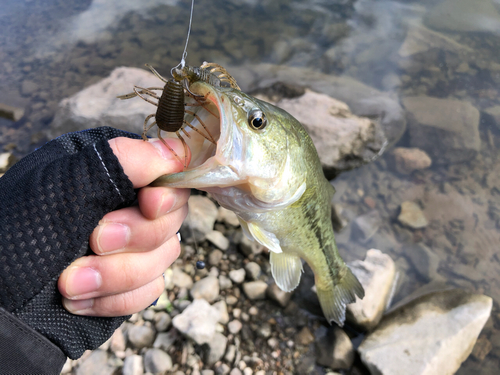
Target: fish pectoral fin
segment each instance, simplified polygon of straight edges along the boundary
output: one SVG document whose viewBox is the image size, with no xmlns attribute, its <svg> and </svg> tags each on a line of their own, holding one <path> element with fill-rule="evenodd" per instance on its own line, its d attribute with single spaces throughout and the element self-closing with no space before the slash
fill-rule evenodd
<svg viewBox="0 0 500 375">
<path fill-rule="evenodd" d="M 266 247 L 272 252 L 277 253 L 282 253 L 282 248 L 281 250 L 280 242 L 276 235 L 271 232 L 265 230 L 258 225 L 250 222 L 247 222 L 248 229 L 250 233 L 257 242 Z"/>
<path fill-rule="evenodd" d="M 256 241 L 250 232 L 248 225 L 249 224 L 238 216 L 237 217 L 241 227 L 244 234 L 249 240 L 254 241 Z"/>
<path fill-rule="evenodd" d="M 303 271 L 302 262 L 300 257 L 284 253 L 279 253 L 279 254 L 271 252 L 270 255 L 270 261 L 272 274 L 279 288 L 286 292 L 291 291 L 297 287 L 300 281 L 301 275 Z"/>
</svg>

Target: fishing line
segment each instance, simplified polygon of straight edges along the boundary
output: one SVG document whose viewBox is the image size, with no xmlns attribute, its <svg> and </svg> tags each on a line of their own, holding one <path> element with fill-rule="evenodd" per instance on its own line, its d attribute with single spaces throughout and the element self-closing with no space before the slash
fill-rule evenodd
<svg viewBox="0 0 500 375">
<path fill-rule="evenodd" d="M 176 69 L 180 67 L 182 70 L 185 66 L 185 60 L 187 56 L 187 48 L 190 35 L 191 31 L 192 22 L 194 7 L 194 0 L 192 0 L 191 5 L 190 17 L 189 22 L 188 30 L 184 50 L 179 64 L 172 68 L 171 73 L 173 76 L 172 72 Z"/>
</svg>

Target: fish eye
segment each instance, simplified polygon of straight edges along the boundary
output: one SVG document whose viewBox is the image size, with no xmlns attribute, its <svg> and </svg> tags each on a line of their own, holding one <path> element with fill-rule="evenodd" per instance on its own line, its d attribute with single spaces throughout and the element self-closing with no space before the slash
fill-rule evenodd
<svg viewBox="0 0 500 375">
<path fill-rule="evenodd" d="M 248 116 L 248 122 L 251 127 L 255 130 L 261 130 L 265 128 L 267 124 L 267 120 L 265 114 L 259 109 L 255 109 L 251 110 Z"/>
</svg>

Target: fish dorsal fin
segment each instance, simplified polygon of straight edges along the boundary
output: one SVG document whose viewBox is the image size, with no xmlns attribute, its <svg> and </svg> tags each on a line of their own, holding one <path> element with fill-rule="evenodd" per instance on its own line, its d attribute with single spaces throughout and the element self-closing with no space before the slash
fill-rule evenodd
<svg viewBox="0 0 500 375">
<path fill-rule="evenodd" d="M 250 222 L 247 222 L 248 229 L 255 241 L 268 248 L 271 252 L 278 253 L 282 253 L 282 251 L 279 240 L 276 235 L 271 232 L 265 230 L 258 225 Z"/>
<path fill-rule="evenodd" d="M 297 287 L 300 281 L 301 275 L 303 271 L 301 259 L 297 256 L 284 253 L 278 253 L 270 252 L 270 261 L 272 274 L 279 288 L 286 292 L 291 291 Z"/>
</svg>

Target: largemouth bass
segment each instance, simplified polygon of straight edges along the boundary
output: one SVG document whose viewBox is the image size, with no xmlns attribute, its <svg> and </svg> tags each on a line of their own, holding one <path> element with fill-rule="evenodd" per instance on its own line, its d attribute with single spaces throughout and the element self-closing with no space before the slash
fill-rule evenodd
<svg viewBox="0 0 500 375">
<path fill-rule="evenodd" d="M 345 320 L 345 305 L 355 301 L 355 295 L 363 299 L 364 289 L 339 255 L 332 226 L 330 202 L 335 190 L 324 176 L 316 150 L 310 137 L 300 123 L 284 110 L 250 96 L 234 88 L 215 87 L 203 82 L 196 82 L 189 87 L 192 93 L 205 96 L 206 104 L 197 108 L 197 114 L 217 141 L 215 145 L 195 132 L 191 132 L 188 141 L 192 156 L 187 169 L 180 173 L 160 177 L 152 185 L 185 188 L 194 188 L 208 192 L 224 207 L 235 212 L 246 235 L 269 249 L 272 274 L 278 286 L 285 291 L 291 291 L 298 286 L 302 271 L 302 257 L 314 271 L 317 294 L 324 314 L 329 323 L 333 321 L 342 326 Z M 187 122 L 195 125 L 198 118 L 186 113 Z M 218 118 L 209 113 L 219 113 Z"/>
</svg>

